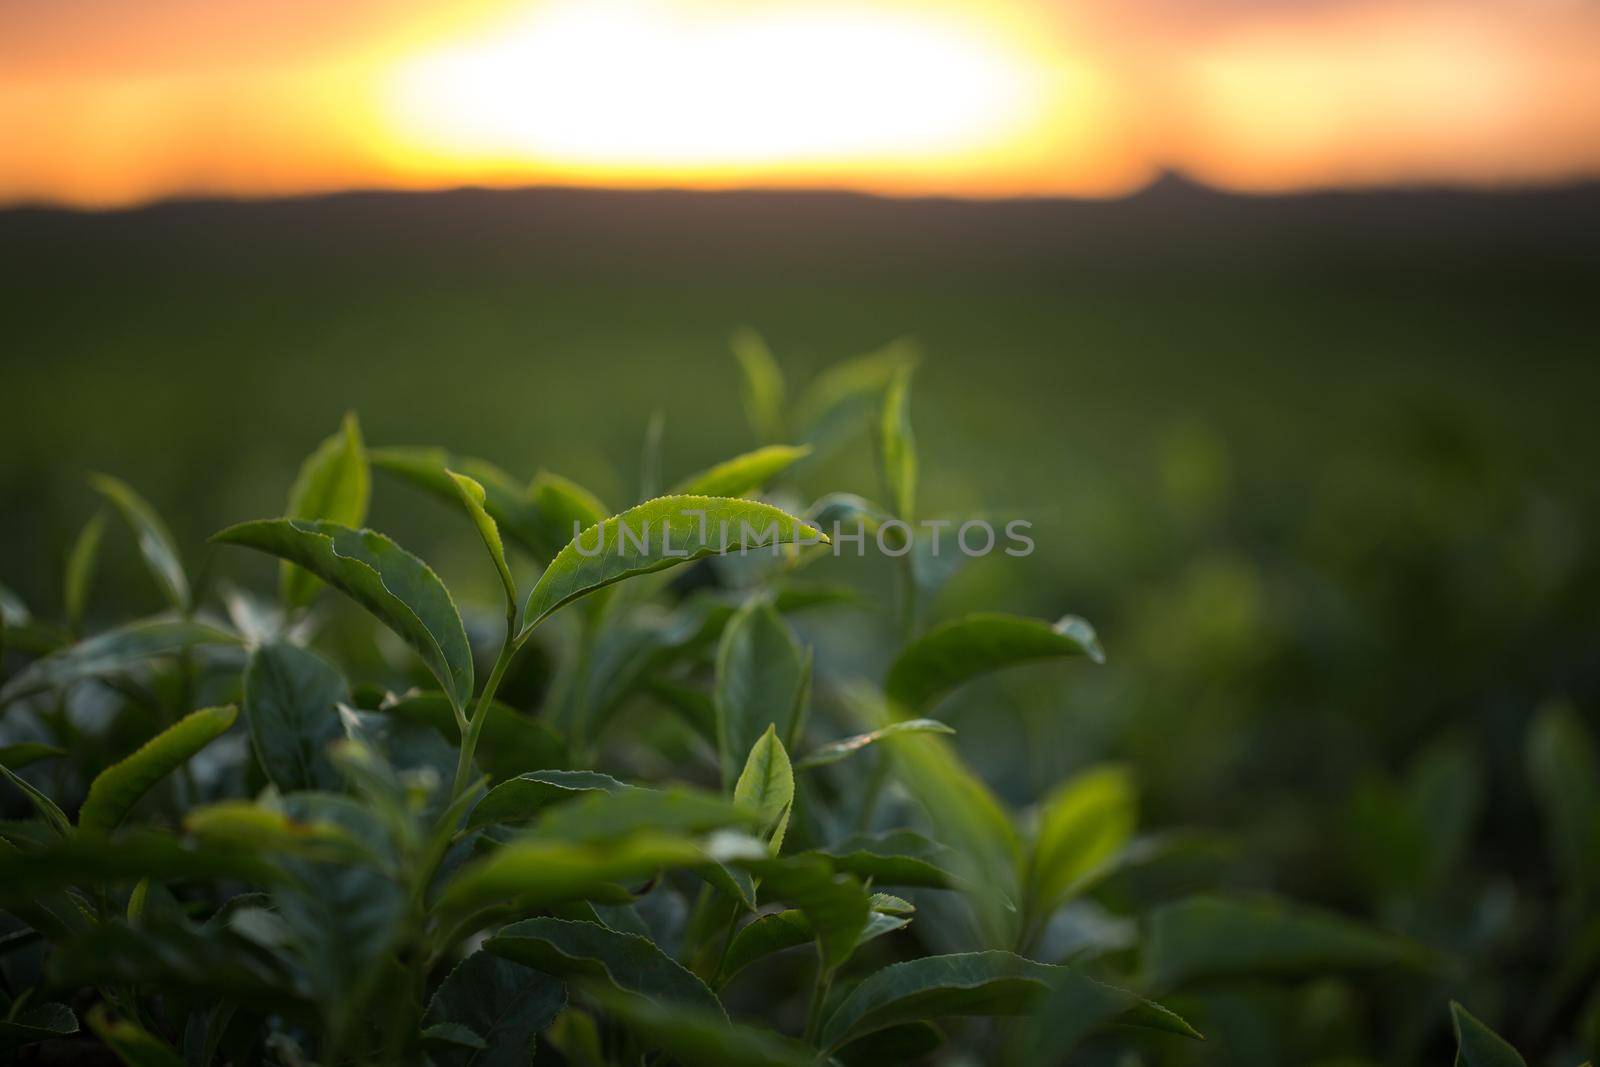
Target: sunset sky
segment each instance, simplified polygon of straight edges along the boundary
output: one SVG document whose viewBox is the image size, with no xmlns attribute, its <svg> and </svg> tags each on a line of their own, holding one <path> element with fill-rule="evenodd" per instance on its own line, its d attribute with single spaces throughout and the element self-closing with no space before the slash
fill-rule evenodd
<svg viewBox="0 0 1600 1067">
<path fill-rule="evenodd" d="M 184 194 L 273 195 L 355 188 L 433 188 L 460 185 L 825 186 L 893 193 L 1118 195 L 1171 167 L 1227 188 L 1258 190 L 1412 182 L 1506 185 L 1600 175 L 1600 5 L 1590 0 L 1203 0 L 558 0 L 0 0 L 0 202 L 43 201 L 104 207 Z"/>
</svg>

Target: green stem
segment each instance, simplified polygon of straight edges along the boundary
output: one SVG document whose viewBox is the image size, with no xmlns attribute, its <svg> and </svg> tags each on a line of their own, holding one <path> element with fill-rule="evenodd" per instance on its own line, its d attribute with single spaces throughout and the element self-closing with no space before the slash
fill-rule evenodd
<svg viewBox="0 0 1600 1067">
<path fill-rule="evenodd" d="M 490 706 L 506 671 L 520 646 L 516 639 L 515 616 L 508 616 L 507 634 L 472 715 L 462 736 L 457 769 L 451 797 L 452 801 L 460 797 L 473 779 L 473 761 L 476 747 L 489 711 Z"/>
<path fill-rule="evenodd" d="M 832 970 L 819 958 L 817 972 L 811 995 L 805 1032 L 805 1039 L 809 1044 L 816 1045 L 820 1034 L 823 1011 L 833 976 Z"/>
</svg>

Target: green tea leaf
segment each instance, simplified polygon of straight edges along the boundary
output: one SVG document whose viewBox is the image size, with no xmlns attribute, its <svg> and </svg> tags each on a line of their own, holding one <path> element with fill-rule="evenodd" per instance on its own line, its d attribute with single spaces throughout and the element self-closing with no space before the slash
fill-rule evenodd
<svg viewBox="0 0 1600 1067">
<path fill-rule="evenodd" d="M 26 1045 L 68 1036 L 79 1031 L 77 1016 L 65 1004 L 47 1003 L 23 1011 L 12 1017 L 0 1019 L 0 1054 L 10 1053 Z"/>
<path fill-rule="evenodd" d="M 1022 1067 L 1030 1067 L 1034 1064 L 1067 1062 L 1070 1055 L 1088 1035 L 1113 1022 L 1202 1040 L 1202 1036 L 1183 1019 L 1162 1006 L 1123 989 L 1101 983 L 1075 971 L 1058 967 L 1049 991 L 1008 1043 L 1006 1062 Z"/>
<path fill-rule="evenodd" d="M 532 591 L 525 612 L 521 641 L 545 617 L 573 600 L 623 580 L 710 555 L 762 546 L 776 552 L 782 544 L 825 541 L 818 529 L 772 506 L 752 501 L 696 496 L 668 496 L 645 502 L 584 531 L 556 555 Z"/>
<path fill-rule="evenodd" d="M 819 456 L 837 448 L 861 425 L 881 409 L 881 395 L 900 369 L 916 365 L 921 356 L 910 341 L 898 340 L 873 353 L 841 362 L 828 368 L 808 385 L 799 397 L 793 410 L 793 425 L 800 428 L 800 440 L 815 446 Z"/>
<path fill-rule="evenodd" d="M 1047 995 L 1058 970 L 1003 951 L 925 957 L 887 967 L 866 978 L 842 1001 L 823 1025 L 820 1045 L 830 1051 L 867 1034 L 903 1023 L 963 1015 L 1025 1015 Z"/>
<path fill-rule="evenodd" d="M 933 719 L 918 718 L 898 721 L 878 729 L 844 738 L 822 745 L 795 763 L 795 770 L 801 770 L 831 764 L 851 756 L 883 738 L 899 733 L 926 733 L 955 734 L 955 730 L 946 724 Z"/>
<path fill-rule="evenodd" d="M 720 497 L 741 497 L 762 488 L 774 478 L 811 453 L 811 446 L 768 445 L 723 462 L 686 478 L 670 491 L 675 494 Z"/>
<path fill-rule="evenodd" d="M 109 841 L 97 835 L 74 835 L 25 852 L 0 847 L 0 896 L 8 907 L 17 900 L 32 900 L 42 892 L 67 886 L 137 881 L 143 878 L 169 883 L 187 880 L 225 878 L 239 881 L 269 883 L 279 876 L 275 868 L 250 851 L 228 847 L 199 848 L 167 832 L 129 828 Z"/>
<path fill-rule="evenodd" d="M 496 568 L 505 593 L 508 614 L 515 612 L 519 599 L 515 581 L 508 566 L 499 530 L 494 520 L 485 509 L 486 494 L 483 485 L 468 477 L 449 470 L 449 475 L 457 487 L 461 503 L 469 513 Z"/>
<path fill-rule="evenodd" d="M 871 917 L 870 895 L 855 875 L 837 872 L 826 858 L 814 853 L 777 859 L 741 860 L 737 864 L 760 879 L 762 898 L 788 901 L 805 914 L 812 926 L 824 967 L 837 968 L 851 955 Z"/>
<path fill-rule="evenodd" d="M 758 441 L 768 443 L 779 439 L 783 430 L 783 413 L 785 401 L 785 384 L 782 371 L 762 337 L 752 329 L 745 327 L 735 331 L 730 338 L 730 345 L 741 369 L 741 398 L 747 420 Z"/>
<path fill-rule="evenodd" d="M 718 829 L 753 826 L 759 817 L 723 796 L 687 787 L 675 786 L 660 789 L 635 787 L 616 791 L 592 790 L 580 798 L 546 810 L 528 836 L 572 842 L 592 842 L 612 840 L 644 832 L 699 834 Z"/>
<path fill-rule="evenodd" d="M 1526 761 L 1531 788 L 1542 809 L 1549 852 L 1566 885 L 1592 887 L 1600 883 L 1596 860 L 1600 846 L 1600 761 L 1593 741 L 1570 705 L 1556 703 L 1542 709 L 1530 727 Z"/>
<path fill-rule="evenodd" d="M 489 791 L 472 810 L 467 823 L 468 830 L 496 823 L 514 824 L 534 819 L 547 807 L 579 798 L 589 791 L 619 792 L 632 787 L 608 775 L 587 771 L 548 770 L 529 772 L 506 780 Z"/>
<path fill-rule="evenodd" d="M 66 755 L 66 750 L 50 745 L 38 742 L 23 742 L 15 744 L 0 746 L 0 765 L 16 771 L 33 763 Z"/>
<path fill-rule="evenodd" d="M 110 1020 L 103 1006 L 97 1005 L 87 1017 L 89 1027 L 113 1052 L 126 1067 L 184 1067 L 182 1058 L 164 1041 L 129 1020 Z"/>
<path fill-rule="evenodd" d="M 252 652 L 244 676 L 244 710 L 256 756 L 269 781 L 281 791 L 338 790 L 343 780 L 328 758 L 327 747 L 345 736 L 337 708 L 349 700 L 349 687 L 338 670 L 314 653 L 286 643 L 269 643 Z"/>
<path fill-rule="evenodd" d="M 160 733 L 123 760 L 105 769 L 92 782 L 78 816 L 79 829 L 92 833 L 108 833 L 119 825 L 144 794 L 162 778 L 229 729 L 237 717 L 237 707 L 228 705 L 195 711 Z"/>
<path fill-rule="evenodd" d="M 1067 982 L 1077 994 L 1089 980 L 1064 967 L 1041 964 L 1002 950 L 926 957 L 887 967 L 868 977 L 840 1003 L 823 1027 L 821 1045 L 829 1051 L 870 1033 L 914 1021 L 959 1016 L 1025 1015 L 1040 1009 Z M 1118 1021 L 1126 1024 L 1191 1037 L 1199 1036 L 1185 1021 L 1160 1006 L 1123 991 L 1101 986 L 1111 1001 Z M 1050 1026 L 1070 1027 L 1076 1021 L 1070 1016 L 1050 1017 Z M 1091 1027 L 1109 1016 L 1098 1016 L 1090 1023 Z"/>
<path fill-rule="evenodd" d="M 478 482 L 485 490 L 484 508 L 495 521 L 502 534 L 542 562 L 548 560 L 555 549 L 547 547 L 537 503 L 515 478 L 497 466 L 484 460 L 454 454 L 439 448 L 399 446 L 371 449 L 368 454 L 372 466 L 410 483 L 453 507 L 459 505 L 459 491 L 449 472 L 458 471 Z"/>
<path fill-rule="evenodd" d="M 854 874 L 877 885 L 953 888 L 959 881 L 950 868 L 958 861 L 950 848 L 910 830 L 897 830 L 881 834 L 858 835 L 817 850 L 831 860 L 836 869 Z"/>
<path fill-rule="evenodd" d="M 769 600 L 757 596 L 746 602 L 725 625 L 718 649 L 714 701 L 717 714 L 719 745 L 724 783 L 731 786 L 743 760 L 767 730 L 775 728 L 778 738 L 792 737 L 808 677 L 807 660 L 794 633 Z"/>
<path fill-rule="evenodd" d="M 373 852 L 342 825 L 325 819 L 303 820 L 266 804 L 241 800 L 228 800 L 191 809 L 184 818 L 184 828 L 199 839 L 209 842 L 222 842 L 262 854 L 279 853 L 329 862 L 362 863 L 376 862 Z"/>
<path fill-rule="evenodd" d="M 1041 803 L 1029 866 L 1030 894 L 1038 914 L 1046 915 L 1108 864 L 1129 843 L 1136 825 L 1136 793 L 1130 772 L 1124 767 L 1112 766 L 1086 771 L 1057 788 Z"/>
<path fill-rule="evenodd" d="M 518 839 L 463 868 L 441 894 L 435 906 L 442 914 L 464 915 L 490 905 L 511 902 L 530 907 L 579 898 L 608 889 L 612 883 L 648 877 L 660 868 L 704 864 L 705 856 L 697 842 L 686 837 L 640 834 L 622 840 L 599 843 L 577 843 L 551 839 Z"/>
<path fill-rule="evenodd" d="M 1527 1067 L 1525 1060 L 1514 1048 L 1466 1010 L 1461 1004 L 1452 1001 L 1450 1005 L 1453 1026 L 1458 1044 L 1457 1067 Z"/>
<path fill-rule="evenodd" d="M 1413 942 L 1313 908 L 1269 899 L 1237 899 L 1198 895 L 1159 907 L 1150 914 L 1143 950 L 1144 987 L 1157 989 L 1172 988 L 1200 981 L 1266 975 L 1292 975 L 1395 968 L 1426 968 L 1432 961 L 1425 949 Z"/>
<path fill-rule="evenodd" d="M 213 536 L 212 540 L 251 547 L 295 562 L 356 601 L 415 649 L 458 709 L 465 708 L 473 693 L 473 663 L 461 617 L 444 585 L 426 564 L 374 530 L 353 530 L 334 523 L 275 519 L 240 523 Z"/>
<path fill-rule="evenodd" d="M 815 942 L 816 932 L 807 914 L 798 908 L 761 915 L 739 930 L 730 944 L 721 967 L 719 981 L 725 983 L 746 966 L 771 954 Z M 872 906 L 867 923 L 858 935 L 856 947 L 886 933 L 903 928 L 909 924 L 909 919 L 878 909 L 879 902 L 898 900 L 883 894 L 872 894 Z M 903 906 L 909 909 L 910 905 L 900 900 L 894 907 Z"/>
<path fill-rule="evenodd" d="M 239 645 L 238 637 L 219 629 L 194 622 L 158 618 L 139 621 L 106 631 L 32 661 L 0 688 L 0 706 L 35 693 L 62 688 L 83 680 L 124 673 L 155 657 L 172 655 L 192 647 L 203 645 Z"/>
<path fill-rule="evenodd" d="M 0 775 L 26 796 L 29 801 L 51 827 L 61 836 L 70 836 L 73 829 L 71 822 L 57 805 L 49 797 L 12 771 L 9 766 L 0 762 Z"/>
<path fill-rule="evenodd" d="M 289 519 L 327 521 L 354 528 L 361 526 L 365 520 L 370 497 L 370 477 L 364 444 L 356 415 L 352 412 L 345 415 L 339 432 L 324 440 L 303 463 L 290 490 L 284 517 Z M 296 607 L 310 602 L 320 585 L 313 574 L 285 560 L 280 566 L 280 596 L 286 606 Z"/>
<path fill-rule="evenodd" d="M 786 752 L 770 724 L 752 748 L 733 792 L 735 802 L 758 815 L 763 834 L 767 835 L 773 856 L 780 852 L 795 794 L 793 772 Z"/>
<path fill-rule="evenodd" d="M 469 1044 L 458 1037 L 451 1045 L 430 1049 L 430 1059 L 440 1067 L 527 1067 L 532 1058 L 537 1034 L 551 1023 L 566 1006 L 566 986 L 557 979 L 485 951 L 474 952 L 454 968 L 436 990 L 424 1015 L 425 1035 L 442 1026 L 460 1027 L 477 1040 Z"/>
<path fill-rule="evenodd" d="M 74 543 L 67 560 L 64 582 L 64 599 L 68 626 L 75 631 L 81 624 L 94 574 L 106 520 L 105 511 L 99 511 L 86 523 Z"/>
<path fill-rule="evenodd" d="M 1016 944 L 1023 850 L 1008 812 L 983 782 L 966 767 L 945 737 L 924 733 L 890 735 L 880 742 L 891 757 L 891 768 L 912 798 L 927 812 L 937 838 L 951 846 L 954 869 L 979 920 L 982 935 L 989 944 Z M 860 687 L 847 691 L 848 702 L 865 722 L 878 728 L 887 724 L 888 709 L 876 695 Z"/>
<path fill-rule="evenodd" d="M 489 704 L 474 760 L 493 782 L 505 781 L 531 768 L 551 768 L 567 766 L 567 755 L 561 737 L 541 720 L 533 718 L 497 701 Z M 379 714 L 432 728 L 451 745 L 459 747 L 460 735 L 451 703 L 444 694 L 430 691 L 376 709 Z"/>
<path fill-rule="evenodd" d="M 796 908 L 759 916 L 739 930 L 730 943 L 724 956 L 719 974 L 719 982 L 725 983 L 744 968 L 762 958 L 792 948 L 813 943 L 815 935 L 812 925 L 803 912 Z"/>
<path fill-rule="evenodd" d="M 703 981 L 663 952 L 646 937 L 616 931 L 595 923 L 545 917 L 525 920 L 506 926 L 484 944 L 484 951 L 564 979 L 596 978 L 620 991 L 714 1013 L 723 1013 L 721 1003 Z"/>
<path fill-rule="evenodd" d="M 906 715 L 924 711 L 949 691 L 981 674 L 1031 660 L 1083 655 L 1100 664 L 1105 659 L 1091 626 L 1075 616 L 1066 616 L 1054 624 L 1040 620 L 995 613 L 976 613 L 937 626 L 907 646 L 893 662 L 885 684 L 886 694 Z"/>
<path fill-rule="evenodd" d="M 585 983 L 585 996 L 598 1002 L 611 1016 L 622 1021 L 636 1039 L 648 1047 L 664 1050 L 674 1062 L 697 1067 L 816 1067 L 812 1049 L 764 1029 L 727 1022 L 725 1014 L 680 1003 L 663 1003 L 644 996 L 628 995 L 594 983 Z"/>
<path fill-rule="evenodd" d="M 539 548 L 539 558 L 543 561 L 550 561 L 580 532 L 598 524 L 606 518 L 608 511 L 596 495 L 572 480 L 542 469 L 536 475 L 526 491 L 536 513 L 536 537 Z"/>
<path fill-rule="evenodd" d="M 116 507 L 134 534 L 141 554 L 152 576 L 174 607 L 185 614 L 191 606 L 189 585 L 174 538 L 155 510 L 128 484 L 112 476 L 98 474 L 90 476 L 90 484 Z"/>
<path fill-rule="evenodd" d="M 884 486 L 895 515 L 906 522 L 914 522 L 918 468 L 915 440 L 910 419 L 909 396 L 912 365 L 905 365 L 895 371 L 885 392 L 879 427 L 879 451 Z"/>
</svg>

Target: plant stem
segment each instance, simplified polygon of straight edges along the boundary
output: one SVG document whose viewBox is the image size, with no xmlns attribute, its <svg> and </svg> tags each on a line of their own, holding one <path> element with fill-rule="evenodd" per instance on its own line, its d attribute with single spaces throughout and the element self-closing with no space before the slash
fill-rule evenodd
<svg viewBox="0 0 1600 1067">
<path fill-rule="evenodd" d="M 817 972 L 811 995 L 805 1032 L 805 1040 L 813 1046 L 817 1043 L 821 1027 L 823 1010 L 833 976 L 832 970 L 819 958 Z"/>
<path fill-rule="evenodd" d="M 458 798 L 473 779 L 473 761 L 475 750 L 492 702 L 506 671 L 520 646 L 516 640 L 516 618 L 508 614 L 507 634 L 461 740 L 459 759 L 451 796 L 452 801 Z"/>
</svg>

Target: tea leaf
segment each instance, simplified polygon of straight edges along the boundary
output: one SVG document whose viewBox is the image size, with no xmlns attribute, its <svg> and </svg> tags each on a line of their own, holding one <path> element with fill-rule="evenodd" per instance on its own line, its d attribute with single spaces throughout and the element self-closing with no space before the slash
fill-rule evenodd
<svg viewBox="0 0 1600 1067">
<path fill-rule="evenodd" d="M 472 810 L 467 823 L 468 830 L 495 823 L 515 823 L 534 819 L 545 807 L 578 798 L 591 791 L 618 792 L 630 788 L 627 784 L 607 775 L 588 771 L 547 770 L 526 773 L 504 781 L 489 791 Z"/>
<path fill-rule="evenodd" d="M 5 763 L 0 763 L 0 776 L 9 782 L 23 794 L 51 827 L 61 836 L 70 836 L 73 829 L 72 823 L 53 800 L 15 773 Z"/>
<path fill-rule="evenodd" d="M 840 1003 L 823 1027 L 821 1045 L 829 1051 L 872 1032 L 914 1021 L 966 1015 L 1022 1015 L 1038 1008 L 1061 983 L 1088 981 L 1066 968 L 1038 963 L 1002 950 L 926 957 L 887 967 L 868 977 Z M 1123 1009 L 1119 1022 L 1191 1037 L 1199 1036 L 1181 1018 L 1153 1003 L 1116 989 Z M 1052 1025 L 1066 1025 L 1070 1020 L 1052 1018 Z"/>
<path fill-rule="evenodd" d="M 944 737 L 923 733 L 887 736 L 882 742 L 890 756 L 891 766 L 905 788 L 927 813 L 939 839 L 953 847 L 954 868 L 981 923 L 983 936 L 989 944 L 1016 944 L 1020 871 L 1023 863 L 1022 847 L 1008 813 L 989 788 L 964 765 Z M 886 725 L 887 708 L 873 695 L 859 688 L 848 693 L 850 703 L 870 724 Z"/>
<path fill-rule="evenodd" d="M 13 1017 L 0 1019 L 0 1054 L 10 1053 L 26 1045 L 67 1036 L 79 1032 L 77 1016 L 65 1004 L 47 1003 L 23 1011 Z"/>
<path fill-rule="evenodd" d="M 1081 973 L 1058 967 L 1049 992 L 1036 1005 L 1028 1020 L 1017 1029 L 1008 1047 L 1007 1062 L 1023 1067 L 1035 1064 L 1064 1062 L 1084 1039 L 1107 1024 L 1115 1022 L 1202 1040 L 1202 1036 L 1179 1016 L 1153 1001 L 1148 1001 L 1131 992 L 1090 979 Z"/>
<path fill-rule="evenodd" d="M 495 521 L 501 532 L 542 562 L 555 550 L 547 547 L 537 506 L 517 480 L 497 466 L 484 460 L 457 455 L 440 448 L 396 446 L 369 450 L 369 458 L 372 466 L 402 479 L 452 506 L 459 505 L 459 490 L 449 472 L 458 471 L 478 482 L 485 490 L 484 508 Z"/>
<path fill-rule="evenodd" d="M 836 1008 L 823 1026 L 820 1045 L 830 1051 L 859 1037 L 903 1023 L 961 1015 L 1002 1015 L 1025 1014 L 1047 994 L 1057 969 L 1005 952 L 986 952 L 926 957 L 886 967 L 865 979 Z"/>
<path fill-rule="evenodd" d="M 787 754 L 771 725 L 753 746 L 733 792 L 735 802 L 758 815 L 763 834 L 767 834 L 772 855 L 780 853 L 795 793 L 793 772 Z"/>
<path fill-rule="evenodd" d="M 138 881 L 141 877 L 168 883 L 190 879 L 225 878 L 251 882 L 270 882 L 279 876 L 276 869 L 251 852 L 229 847 L 198 848 L 166 832 L 130 828 L 111 840 L 92 834 L 57 840 L 24 853 L 0 847 L 0 898 L 8 903 L 32 899 L 43 891 L 75 885 Z"/>
<path fill-rule="evenodd" d="M 473 663 L 463 624 L 447 589 L 427 565 L 376 531 L 350 529 L 333 523 L 274 519 L 241 523 L 217 533 L 211 540 L 251 547 L 298 563 L 360 604 L 415 649 L 458 709 L 464 708 L 473 693 Z"/>
<path fill-rule="evenodd" d="M 536 536 L 541 561 L 550 561 L 580 532 L 603 521 L 609 512 L 595 494 L 572 480 L 541 469 L 530 483 L 527 492 L 536 513 Z"/>
<path fill-rule="evenodd" d="M 105 769 L 92 782 L 78 816 L 79 829 L 92 833 L 108 833 L 119 825 L 144 794 L 162 778 L 229 729 L 237 717 L 237 707 L 228 705 L 195 711 L 154 737 L 125 759 Z"/>
<path fill-rule="evenodd" d="M 1151 913 L 1143 949 L 1144 986 L 1158 990 L 1206 980 L 1263 975 L 1306 974 L 1399 967 L 1426 968 L 1432 961 L 1425 949 L 1413 942 L 1310 907 L 1268 899 L 1234 899 L 1199 895 L 1158 907 Z"/>
<path fill-rule="evenodd" d="M 566 988 L 561 981 L 485 951 L 473 952 L 452 970 L 436 990 L 423 1017 L 424 1037 L 447 1025 L 467 1031 L 448 1046 L 430 1048 L 430 1059 L 440 1067 L 527 1067 L 533 1055 L 537 1034 L 552 1022 L 566 1006 Z M 462 1041 L 468 1034 L 475 1042 Z"/>
<path fill-rule="evenodd" d="M 1053 625 L 1040 620 L 996 613 L 975 613 L 937 626 L 906 647 L 891 666 L 885 685 L 886 694 L 906 715 L 925 710 L 948 692 L 979 675 L 1019 663 L 1046 658 L 1085 655 L 1098 664 L 1105 658 L 1092 628 L 1076 616 L 1066 616 Z"/>
<path fill-rule="evenodd" d="M 726 1016 L 720 1003 L 706 984 L 643 936 L 615 931 L 595 923 L 546 917 L 525 920 L 506 926 L 484 944 L 484 951 L 564 979 L 595 978 L 618 990 Z"/>
<path fill-rule="evenodd" d="M 912 831 L 897 830 L 877 835 L 859 835 L 817 850 L 831 860 L 836 869 L 854 874 L 878 885 L 954 888 L 959 881 L 950 868 L 957 859 L 951 849 Z"/>
<path fill-rule="evenodd" d="M 675 494 L 696 495 L 718 497 L 740 497 L 760 489 L 777 476 L 811 453 L 811 446 L 768 445 L 723 462 L 685 478 L 671 492 Z"/>
<path fill-rule="evenodd" d="M 663 1003 L 644 996 L 629 995 L 586 982 L 585 995 L 601 1004 L 611 1016 L 620 1019 L 641 1044 L 663 1050 L 676 1062 L 701 1067 L 815 1067 L 813 1050 L 770 1031 L 728 1022 L 723 1012 L 694 1008 L 682 1003 Z"/>
<path fill-rule="evenodd" d="M 815 853 L 778 859 L 742 860 L 738 864 L 760 879 L 763 899 L 778 899 L 790 902 L 805 914 L 812 926 L 824 967 L 834 969 L 850 957 L 871 916 L 870 896 L 855 875 L 837 872 L 826 858 Z"/>
<path fill-rule="evenodd" d="M 813 943 L 815 936 L 812 924 L 797 908 L 759 916 L 740 929 L 729 944 L 719 972 L 719 982 L 725 983 L 745 967 L 769 955 L 792 948 Z"/>
<path fill-rule="evenodd" d="M 835 763 L 855 754 L 875 742 L 898 733 L 928 733 L 955 734 L 955 730 L 946 724 L 932 719 L 919 718 L 898 721 L 875 730 L 840 739 L 818 747 L 795 764 L 795 769 L 802 770 Z"/>
<path fill-rule="evenodd" d="M 1029 866 L 1030 896 L 1041 915 L 1049 912 L 1110 861 L 1128 844 L 1136 824 L 1135 791 L 1130 773 L 1124 767 L 1106 767 L 1086 772 L 1061 785 L 1041 805 Z"/>
<path fill-rule="evenodd" d="M 762 337 L 752 329 L 740 328 L 730 336 L 730 346 L 740 366 L 741 374 L 741 398 L 747 420 L 757 439 L 764 443 L 778 440 L 782 433 L 785 396 L 785 384 L 782 371 Z"/>
<path fill-rule="evenodd" d="M 128 484 L 112 476 L 97 474 L 90 477 L 90 484 L 116 507 L 134 534 L 147 568 L 172 605 L 181 612 L 187 612 L 191 605 L 189 584 L 174 539 L 164 522 L 150 505 Z"/>
<path fill-rule="evenodd" d="M 110 1019 L 103 1006 L 97 1005 L 88 1015 L 87 1020 L 90 1028 L 113 1052 L 126 1067 L 184 1067 L 181 1057 L 164 1041 L 130 1021 Z"/>
<path fill-rule="evenodd" d="M 0 688 L 0 706 L 22 697 L 52 689 L 60 689 L 79 681 L 126 672 L 155 657 L 174 654 L 198 645 L 239 645 L 239 638 L 222 630 L 195 622 L 157 618 L 137 621 L 106 631 L 32 661 Z"/>
<path fill-rule="evenodd" d="M 530 594 L 519 642 L 548 615 L 573 600 L 627 578 L 656 571 L 710 555 L 762 546 L 776 552 L 781 545 L 826 539 L 814 527 L 770 505 L 750 501 L 698 496 L 665 496 L 643 503 L 582 532 L 556 555 Z"/>
<path fill-rule="evenodd" d="M 38 742 L 22 742 L 16 744 L 0 746 L 0 765 L 15 770 L 19 770 L 33 763 L 52 758 L 56 758 L 67 754 L 65 749 Z"/>
<path fill-rule="evenodd" d="M 290 490 L 284 517 L 299 520 L 323 520 L 354 528 L 365 522 L 370 496 L 370 474 L 357 416 L 352 412 L 345 415 L 340 431 L 326 439 L 304 461 Z M 319 587 L 317 579 L 304 569 L 284 560 L 280 565 L 280 596 L 286 606 L 293 607 L 310 603 Z"/>
<path fill-rule="evenodd" d="M 706 860 L 697 842 L 678 836 L 636 835 L 620 841 L 595 844 L 538 839 L 518 839 L 464 868 L 445 889 L 434 906 L 443 914 L 464 915 L 489 905 L 510 901 L 531 907 L 577 898 L 605 889 L 615 882 L 647 877 L 660 868 L 672 866 L 695 866 Z"/>
<path fill-rule="evenodd" d="M 460 500 L 472 519 L 495 566 L 505 593 L 508 614 L 515 614 L 519 599 L 516 584 L 507 563 L 504 547 L 499 530 L 494 520 L 485 509 L 486 494 L 483 485 L 468 477 L 449 470 L 448 474 L 457 487 Z"/>
<path fill-rule="evenodd" d="M 918 468 L 915 440 L 909 414 L 909 394 L 912 365 L 905 365 L 895 371 L 885 392 L 879 427 L 879 451 L 884 486 L 895 515 L 906 522 L 914 522 Z"/>
<path fill-rule="evenodd" d="M 793 410 L 793 425 L 799 427 L 801 440 L 816 447 L 819 456 L 835 449 L 858 427 L 881 408 L 880 395 L 900 369 L 916 365 L 920 357 L 914 345 L 907 340 L 898 340 L 873 353 L 838 363 L 828 368 L 809 384 L 799 397 Z"/>
<path fill-rule="evenodd" d="M 583 797 L 547 810 L 527 836 L 580 843 L 612 840 L 647 831 L 681 834 L 699 834 L 722 828 L 750 826 L 760 817 L 719 795 L 686 787 L 675 786 L 661 789 L 633 787 L 616 791 L 589 790 Z"/>
<path fill-rule="evenodd" d="M 196 807 L 185 816 L 184 827 L 190 833 L 207 842 L 223 842 L 259 853 L 279 853 L 330 862 L 374 863 L 373 851 L 341 825 L 324 819 L 300 819 L 262 803 L 233 800 Z"/>
<path fill-rule="evenodd" d="M 1526 1061 L 1515 1049 L 1470 1013 L 1459 1003 L 1452 1001 L 1450 1005 L 1453 1026 L 1458 1044 L 1457 1064 L 1461 1067 L 1526 1067 Z"/>
<path fill-rule="evenodd" d="M 768 729 L 775 728 L 779 738 L 792 736 L 806 679 L 806 659 L 792 630 L 767 599 L 756 597 L 746 602 L 725 625 L 718 649 L 714 699 L 717 716 L 720 757 L 725 785 L 731 786 L 744 758 Z"/>
<path fill-rule="evenodd" d="M 269 781 L 282 791 L 337 790 L 343 781 L 328 758 L 327 746 L 345 737 L 337 707 L 349 701 L 349 689 L 341 673 L 317 655 L 292 645 L 271 642 L 256 649 L 251 655 L 243 678 L 245 714 L 255 754 Z"/>
<path fill-rule="evenodd" d="M 104 511 L 99 511 L 87 522 L 74 542 L 67 561 L 64 583 L 64 601 L 68 626 L 76 632 L 81 623 L 92 583 L 106 520 Z"/>
</svg>

